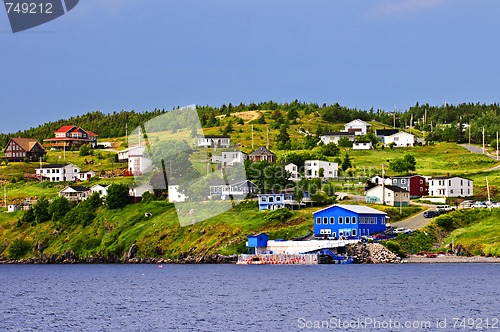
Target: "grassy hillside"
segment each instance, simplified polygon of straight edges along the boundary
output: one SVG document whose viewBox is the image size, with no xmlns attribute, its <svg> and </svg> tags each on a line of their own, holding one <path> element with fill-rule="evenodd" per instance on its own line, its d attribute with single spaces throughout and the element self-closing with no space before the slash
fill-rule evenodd
<svg viewBox="0 0 500 332">
<path fill-rule="evenodd" d="M 455 211 L 438 217 L 421 230 L 409 235 L 400 235 L 395 239 L 390 241 L 397 243 L 402 251 L 407 254 L 414 254 L 423 251 L 447 251 L 453 248 L 457 253 L 468 255 L 482 255 L 500 257 L 500 235 L 498 231 L 500 224 L 500 209 L 469 209 Z"/>
<path fill-rule="evenodd" d="M 70 249 L 81 258 L 101 256 L 105 257 L 112 254 L 122 257 L 135 242 L 139 249 L 138 255 L 142 257 L 162 257 L 175 259 L 182 255 L 203 256 L 210 253 L 231 254 L 246 252 L 245 243 L 249 234 L 265 232 L 272 238 L 291 239 L 309 234 L 313 227 L 312 212 L 319 208 L 308 208 L 297 211 L 282 209 L 274 211 L 259 211 L 256 202 L 247 201 L 238 205 L 233 209 L 215 217 L 196 224 L 183 227 L 179 225 L 174 205 L 163 201 L 153 201 L 130 205 L 120 210 L 109 210 L 104 207 L 100 208 L 94 221 L 87 226 L 77 225 L 66 226 L 52 221 L 39 224 L 18 223 L 24 212 L 8 213 L 0 213 L 0 238 L 3 243 L 0 247 L 0 257 L 9 257 L 9 246 L 16 241 L 24 240 L 30 248 L 21 256 L 32 257 L 42 254 L 34 249 L 36 244 L 43 246 L 43 253 L 48 255 L 53 254 L 61 255 Z M 384 207 L 395 222 L 400 219 L 399 209 Z M 417 207 L 403 208 L 403 215 L 410 215 L 421 210 Z M 152 217 L 145 217 L 146 212 L 152 213 Z"/>
</svg>

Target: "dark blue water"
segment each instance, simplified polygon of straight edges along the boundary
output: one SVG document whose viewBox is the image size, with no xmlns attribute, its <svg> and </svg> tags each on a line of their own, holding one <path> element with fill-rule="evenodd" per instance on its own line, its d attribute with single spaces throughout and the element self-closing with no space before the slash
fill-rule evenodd
<svg viewBox="0 0 500 332">
<path fill-rule="evenodd" d="M 470 327 L 495 327 L 500 331 L 500 264 L 410 264 L 405 265 L 348 265 L 280 266 L 192 265 L 167 265 L 163 268 L 152 265 L 0 265 L 0 331 L 299 331 L 356 331 L 468 331 Z"/>
</svg>

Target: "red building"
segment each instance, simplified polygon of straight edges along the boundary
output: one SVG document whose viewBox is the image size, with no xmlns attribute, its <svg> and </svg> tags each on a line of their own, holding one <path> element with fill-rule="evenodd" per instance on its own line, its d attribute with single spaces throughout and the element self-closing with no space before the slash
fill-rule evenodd
<svg viewBox="0 0 500 332">
<path fill-rule="evenodd" d="M 44 140 L 45 144 L 51 147 L 62 149 L 65 148 L 65 149 L 78 148 L 86 144 L 90 144 L 93 148 L 97 142 L 97 135 L 91 131 L 85 130 L 76 126 L 70 125 L 68 126 L 64 126 L 59 129 L 55 132 L 55 137 Z"/>
<path fill-rule="evenodd" d="M 404 176 L 391 177 L 392 185 L 397 186 L 406 190 L 410 193 L 410 197 L 419 197 L 428 195 L 428 188 L 426 180 L 423 176 L 417 175 L 408 175 Z"/>
</svg>

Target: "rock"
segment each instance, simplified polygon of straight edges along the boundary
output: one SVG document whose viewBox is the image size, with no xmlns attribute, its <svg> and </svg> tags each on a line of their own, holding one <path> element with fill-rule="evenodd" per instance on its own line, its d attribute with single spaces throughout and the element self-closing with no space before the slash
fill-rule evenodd
<svg viewBox="0 0 500 332">
<path fill-rule="evenodd" d="M 129 249 L 127 257 L 128 260 L 135 258 L 138 250 L 138 246 L 134 243 Z"/>
</svg>

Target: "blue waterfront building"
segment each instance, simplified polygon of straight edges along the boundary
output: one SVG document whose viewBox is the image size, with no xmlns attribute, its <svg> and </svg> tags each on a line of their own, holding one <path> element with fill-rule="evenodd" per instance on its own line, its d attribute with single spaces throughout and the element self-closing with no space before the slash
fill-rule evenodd
<svg viewBox="0 0 500 332">
<path fill-rule="evenodd" d="M 263 252 L 267 246 L 268 239 L 268 235 L 265 233 L 259 233 L 261 234 L 253 235 L 249 235 L 248 238 L 247 242 L 247 246 L 250 250 L 253 248 L 252 252 L 256 254 L 262 252 Z"/>
<path fill-rule="evenodd" d="M 367 236 L 379 232 L 385 231 L 386 227 L 386 213 L 366 206 L 358 205 L 332 205 L 332 206 L 319 210 L 313 213 L 314 217 L 314 235 L 317 237 L 340 238 L 344 237 L 351 238 L 356 238 L 362 236 Z"/>
</svg>

